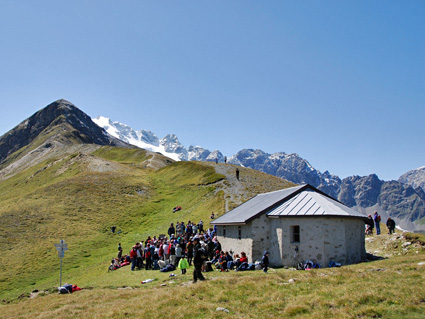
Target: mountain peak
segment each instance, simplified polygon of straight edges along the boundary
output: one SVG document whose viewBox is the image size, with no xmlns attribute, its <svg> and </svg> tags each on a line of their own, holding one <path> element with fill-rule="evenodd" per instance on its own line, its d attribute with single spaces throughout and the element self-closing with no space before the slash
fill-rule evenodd
<svg viewBox="0 0 425 319">
<path fill-rule="evenodd" d="M 92 121 L 90 117 L 79 109 L 72 103 L 64 99 L 60 99 L 51 103 L 28 118 L 7 133 L 0 137 L 0 164 L 10 155 L 20 150 L 21 155 L 30 151 L 31 147 L 24 149 L 23 148 L 30 145 L 33 141 L 37 140 L 37 145 L 41 145 L 48 140 L 52 142 L 53 140 L 60 141 L 60 144 L 88 144 L 109 145 L 125 147 L 130 147 L 129 145 L 109 135 Z"/>
<path fill-rule="evenodd" d="M 71 112 L 79 111 L 82 112 L 71 102 L 67 100 L 63 99 L 59 99 L 51 103 L 47 106 L 40 111 L 42 111 L 45 109 L 51 109 L 65 111 L 66 113 Z"/>
</svg>

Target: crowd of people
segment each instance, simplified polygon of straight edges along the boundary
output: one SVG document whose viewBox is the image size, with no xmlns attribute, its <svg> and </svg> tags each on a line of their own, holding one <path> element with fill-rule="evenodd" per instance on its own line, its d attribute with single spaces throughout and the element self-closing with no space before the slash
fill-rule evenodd
<svg viewBox="0 0 425 319">
<path fill-rule="evenodd" d="M 366 224 L 366 228 L 365 231 L 366 235 L 373 235 L 373 231 L 375 227 L 376 229 L 376 234 L 379 235 L 381 234 L 380 224 L 381 222 L 381 216 L 376 212 L 375 212 L 373 217 L 369 213 L 368 218 L 368 220 Z M 386 222 L 386 225 L 388 229 L 388 234 L 392 234 L 395 232 L 396 224 L 394 220 L 390 217 L 389 216 Z"/>
<path fill-rule="evenodd" d="M 253 264 L 248 263 L 248 259 L 245 252 L 241 252 L 240 256 L 230 251 L 223 251 L 221 245 L 216 236 L 217 232 L 216 226 L 205 231 L 202 219 L 196 224 L 190 221 L 186 224 L 183 222 L 171 223 L 168 229 L 168 235 L 149 236 L 143 241 L 137 242 L 132 248 L 128 254 L 123 255 L 123 249 L 120 243 L 118 246 L 118 256 L 112 260 L 110 269 L 114 270 L 131 264 L 131 272 L 137 269 L 158 270 L 165 272 L 180 269 L 182 274 L 186 273 L 187 268 L 193 264 L 194 268 L 193 277 L 194 282 L 205 279 L 201 273 L 211 271 L 215 268 L 221 271 L 225 271 L 234 270 L 238 271 L 247 270 L 253 270 Z M 266 273 L 268 266 L 268 252 L 265 252 L 261 263 L 261 267 Z"/>
</svg>

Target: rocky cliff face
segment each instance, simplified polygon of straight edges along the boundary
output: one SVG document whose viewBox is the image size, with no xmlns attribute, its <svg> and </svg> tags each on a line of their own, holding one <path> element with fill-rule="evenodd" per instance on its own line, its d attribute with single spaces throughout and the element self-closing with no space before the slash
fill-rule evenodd
<svg viewBox="0 0 425 319">
<path fill-rule="evenodd" d="M 425 190 L 425 166 L 410 171 L 402 175 L 398 180 L 398 181 L 402 183 L 407 184 L 415 188 L 415 189 L 419 187 Z"/>
<path fill-rule="evenodd" d="M 259 170 L 269 174 L 277 176 L 297 184 L 309 184 L 322 190 L 335 197 L 341 181 L 338 176 L 332 175 L 327 171 L 323 174 L 311 166 L 308 161 L 302 158 L 297 154 L 287 154 L 282 152 L 271 154 L 266 153 L 260 150 L 246 149 L 240 151 L 229 159 L 229 163 Z"/>
<path fill-rule="evenodd" d="M 81 111 L 71 103 L 65 100 L 59 100 L 50 104 L 30 117 L 8 132 L 0 137 L 0 181 L 8 178 L 32 166 L 45 161 L 51 158 L 60 158 L 68 154 L 84 153 L 88 154 L 100 147 L 104 145 L 117 146 L 129 148 L 135 148 L 135 147 L 107 134 L 104 130 L 95 124 L 88 115 Z"/>
</svg>

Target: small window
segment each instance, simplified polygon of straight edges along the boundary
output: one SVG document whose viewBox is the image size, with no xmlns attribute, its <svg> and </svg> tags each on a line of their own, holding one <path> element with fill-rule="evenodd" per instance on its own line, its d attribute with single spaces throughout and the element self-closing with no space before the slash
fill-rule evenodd
<svg viewBox="0 0 425 319">
<path fill-rule="evenodd" d="M 295 225 L 290 227 L 290 233 L 291 243 L 299 243 L 300 241 L 300 227 L 299 225 Z"/>
<path fill-rule="evenodd" d="M 241 235 L 241 226 L 238 226 L 238 239 L 240 240 L 242 236 Z"/>
<path fill-rule="evenodd" d="M 223 226 L 223 237 L 226 237 L 226 226 Z"/>
</svg>

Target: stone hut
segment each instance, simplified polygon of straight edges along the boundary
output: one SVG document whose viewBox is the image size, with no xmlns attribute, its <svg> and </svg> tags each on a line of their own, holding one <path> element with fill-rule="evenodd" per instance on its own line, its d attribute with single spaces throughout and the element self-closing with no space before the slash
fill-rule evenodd
<svg viewBox="0 0 425 319">
<path fill-rule="evenodd" d="M 247 253 L 249 261 L 261 260 L 264 251 L 268 249 L 270 265 L 275 267 L 286 266 L 290 267 L 309 260 L 319 263 L 321 267 L 328 267 L 330 260 L 345 265 L 360 262 L 365 255 L 365 224 L 366 216 L 346 206 L 310 185 L 303 185 L 258 195 L 213 221 L 211 224 L 217 226 L 217 236 L 224 250 L 232 251 L 237 254 L 243 251 Z"/>
</svg>

